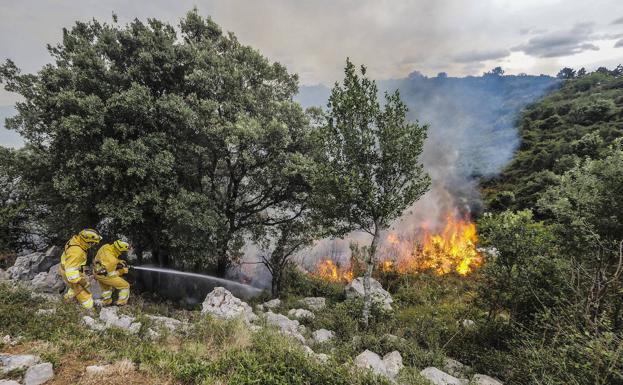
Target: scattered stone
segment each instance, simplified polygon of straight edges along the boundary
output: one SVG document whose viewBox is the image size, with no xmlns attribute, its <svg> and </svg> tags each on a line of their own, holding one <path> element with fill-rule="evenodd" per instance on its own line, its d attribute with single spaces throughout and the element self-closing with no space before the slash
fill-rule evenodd
<svg viewBox="0 0 623 385">
<path fill-rule="evenodd" d="M 420 375 L 430 381 L 434 385 L 468 385 L 469 381 L 465 379 L 460 379 L 450 375 L 434 367 L 428 367 L 420 372 Z"/>
<path fill-rule="evenodd" d="M 12 380 L 0 380 L 0 385 L 22 385 L 19 382 Z"/>
<path fill-rule="evenodd" d="M 258 332 L 263 329 L 262 328 L 262 327 L 258 325 L 250 325 L 249 328 L 252 332 Z"/>
<path fill-rule="evenodd" d="M 383 357 L 383 361 L 385 365 L 385 369 L 388 377 L 393 379 L 397 376 L 400 371 L 404 367 L 401 355 L 398 351 L 394 351 L 387 354 Z"/>
<path fill-rule="evenodd" d="M 288 315 L 297 319 L 306 319 L 304 318 L 312 319 L 315 317 L 314 313 L 308 310 L 304 309 L 293 309 L 289 310 Z"/>
<path fill-rule="evenodd" d="M 48 272 L 40 272 L 31 280 L 30 284 L 33 289 L 39 292 L 50 293 L 59 293 L 65 286 L 63 281 L 61 277 L 58 273 L 58 268 L 60 264 L 56 264 L 49 269 Z"/>
<path fill-rule="evenodd" d="M 160 334 L 152 329 L 153 328 L 148 328 L 147 332 L 146 333 L 148 339 L 152 340 L 156 340 L 160 338 Z"/>
<path fill-rule="evenodd" d="M 245 302 L 237 298 L 233 294 L 223 287 L 217 287 L 207 295 L 202 305 L 202 314 L 210 314 L 218 318 L 225 319 L 232 319 L 241 318 L 249 323 L 259 319 L 253 312 L 250 306 Z"/>
<path fill-rule="evenodd" d="M 30 367 L 26 372 L 24 378 L 24 385 L 38 385 L 43 384 L 54 377 L 53 365 L 50 363 L 42 363 Z"/>
<path fill-rule="evenodd" d="M 172 333 L 183 327 L 184 323 L 181 321 L 173 318 L 161 316 L 149 315 L 145 316 L 150 319 L 156 323 L 168 329 Z"/>
<path fill-rule="evenodd" d="M 10 280 L 11 277 L 9 273 L 2 269 L 0 269 L 0 282 L 2 281 L 6 281 Z"/>
<path fill-rule="evenodd" d="M 307 297 L 300 300 L 299 299 L 299 304 L 304 307 L 306 307 L 310 310 L 314 311 L 318 311 L 321 310 L 326 307 L 326 299 L 323 297 Z"/>
<path fill-rule="evenodd" d="M 322 353 L 318 353 L 320 354 L 316 354 L 316 358 L 322 363 L 326 363 L 330 360 L 330 356 L 326 354 Z"/>
<path fill-rule="evenodd" d="M 52 309 L 38 309 L 36 313 L 34 313 L 38 316 L 47 316 L 56 314 L 56 309 L 54 308 L 50 308 Z"/>
<path fill-rule="evenodd" d="M 87 366 L 85 370 L 85 373 L 89 376 L 101 376 L 105 375 L 108 370 L 109 365 L 103 365 L 101 366 L 97 365 L 93 365 L 91 366 Z"/>
<path fill-rule="evenodd" d="M 60 294 L 44 293 L 43 293 L 32 291 L 30 294 L 31 298 L 36 299 L 41 299 L 45 301 L 45 302 L 54 303 L 60 302 L 62 297 Z"/>
<path fill-rule="evenodd" d="M 264 314 L 267 324 L 277 326 L 282 334 L 292 337 L 297 340 L 303 344 L 305 344 L 305 339 L 301 333 L 305 331 L 305 327 L 299 324 L 298 320 L 292 320 L 285 316 L 268 311 Z"/>
<path fill-rule="evenodd" d="M 322 363 L 324 363 L 328 362 L 330 358 L 329 355 L 322 353 L 316 353 L 309 347 L 304 345 L 303 348 L 304 352 L 309 356 L 313 358 Z"/>
<path fill-rule="evenodd" d="M 86 326 L 92 330 L 97 331 L 102 331 L 106 329 L 107 328 L 105 324 L 99 322 L 93 318 L 89 316 L 83 316 L 83 321 L 86 325 Z"/>
<path fill-rule="evenodd" d="M 475 326 L 475 322 L 472 320 L 468 319 L 464 319 L 462 323 L 463 327 L 466 328 L 471 328 L 471 327 Z"/>
<path fill-rule="evenodd" d="M 398 351 L 394 351 L 385 355 L 382 359 L 379 355 L 369 350 L 366 350 L 355 358 L 355 364 L 357 367 L 370 369 L 375 373 L 386 377 L 393 380 L 403 367 L 402 358 Z"/>
<path fill-rule="evenodd" d="M 135 322 L 135 318 L 125 315 L 120 316 L 117 314 L 118 310 L 117 306 L 112 306 L 101 309 L 99 317 L 101 321 L 105 322 L 107 328 L 112 326 L 120 328 L 126 330 L 132 334 L 136 334 L 140 330 L 141 324 L 140 322 Z"/>
<path fill-rule="evenodd" d="M 458 361 L 450 358 L 445 358 L 444 360 L 443 371 L 449 374 L 458 378 L 463 378 L 467 377 L 467 372 L 471 369 L 469 366 L 465 365 Z"/>
<path fill-rule="evenodd" d="M 48 271 L 54 264 L 58 263 L 62 250 L 56 246 L 52 246 L 45 253 L 41 252 L 37 252 L 18 257 L 13 266 L 6 271 L 10 274 L 11 279 L 18 280 L 31 280 L 39 273 Z"/>
<path fill-rule="evenodd" d="M 390 294 L 385 290 L 384 290 L 379 282 L 373 278 L 370 278 L 370 286 L 372 301 L 381 305 L 384 310 L 392 310 L 391 304 L 394 302 Z M 364 298 L 364 277 L 360 277 L 355 279 L 345 287 L 345 291 L 347 298 Z"/>
<path fill-rule="evenodd" d="M 2 339 L 2 343 L 5 345 L 14 346 L 18 344 L 21 341 L 22 337 L 19 337 L 13 338 L 9 335 L 5 335 Z"/>
<path fill-rule="evenodd" d="M 356 357 L 354 362 L 356 366 L 362 368 L 367 369 L 371 369 L 374 373 L 386 376 L 386 370 L 383 361 L 379 355 L 369 350 L 366 350 L 360 354 Z"/>
<path fill-rule="evenodd" d="M 320 329 L 313 332 L 312 335 L 313 340 L 317 343 L 322 343 L 330 340 L 334 338 L 336 334 L 332 331 L 324 329 Z"/>
<path fill-rule="evenodd" d="M 472 383 L 476 385 L 503 385 L 503 383 L 498 380 L 483 374 L 476 374 L 472 379 Z"/>
<path fill-rule="evenodd" d="M 0 373 L 7 373 L 13 370 L 19 369 L 28 368 L 40 362 L 40 357 L 33 355 L 22 355 L 0 354 Z"/>
<path fill-rule="evenodd" d="M 260 305 L 263 311 L 267 309 L 270 310 L 272 310 L 278 308 L 280 305 L 281 307 L 281 300 L 279 299 L 272 299 Z"/>
</svg>

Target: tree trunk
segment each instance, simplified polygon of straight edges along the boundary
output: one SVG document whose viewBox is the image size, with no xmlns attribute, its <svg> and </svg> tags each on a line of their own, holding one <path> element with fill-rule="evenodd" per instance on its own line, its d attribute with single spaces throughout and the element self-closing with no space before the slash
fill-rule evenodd
<svg viewBox="0 0 623 385">
<path fill-rule="evenodd" d="M 367 263 L 366 270 L 364 277 L 364 303 L 363 312 L 362 316 L 364 325 L 367 328 L 369 324 L 369 318 L 372 305 L 371 291 L 370 286 L 370 282 L 374 268 L 376 265 L 376 250 L 380 236 L 378 226 L 375 225 L 374 236 L 371 245 L 369 249 L 369 254 L 366 263 Z"/>
</svg>

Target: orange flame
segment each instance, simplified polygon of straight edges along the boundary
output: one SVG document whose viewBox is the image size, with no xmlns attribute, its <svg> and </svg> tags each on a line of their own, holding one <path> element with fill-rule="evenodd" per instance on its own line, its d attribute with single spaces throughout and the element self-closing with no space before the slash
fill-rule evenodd
<svg viewBox="0 0 623 385">
<path fill-rule="evenodd" d="M 318 270 L 317 275 L 323 279 L 332 282 L 338 282 L 342 281 L 347 282 L 351 282 L 353 279 L 353 271 L 350 269 L 342 269 L 337 266 L 333 260 L 329 259 L 323 259 L 318 266 Z"/>
<path fill-rule="evenodd" d="M 440 276 L 454 271 L 461 275 L 465 276 L 482 264 L 482 257 L 476 247 L 478 239 L 475 224 L 468 219 L 458 219 L 453 215 L 447 215 L 444 229 L 440 233 L 432 234 L 426 229 L 420 242 L 395 242 L 396 234 L 390 234 L 387 241 L 392 247 L 390 252 L 396 260 L 396 270 L 402 273 L 432 270 Z"/>
</svg>

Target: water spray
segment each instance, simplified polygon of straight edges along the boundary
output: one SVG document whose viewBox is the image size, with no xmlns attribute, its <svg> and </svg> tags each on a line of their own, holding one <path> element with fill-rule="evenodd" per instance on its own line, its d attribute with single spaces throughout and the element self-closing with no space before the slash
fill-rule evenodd
<svg viewBox="0 0 623 385">
<path fill-rule="evenodd" d="M 208 281 L 215 284 L 215 286 L 221 285 L 233 292 L 244 293 L 246 297 L 252 297 L 261 294 L 263 290 L 249 285 L 234 281 L 209 275 L 189 272 L 180 271 L 172 269 L 148 266 L 132 266 L 129 268 L 136 270 L 145 271 L 182 276 Z"/>
</svg>

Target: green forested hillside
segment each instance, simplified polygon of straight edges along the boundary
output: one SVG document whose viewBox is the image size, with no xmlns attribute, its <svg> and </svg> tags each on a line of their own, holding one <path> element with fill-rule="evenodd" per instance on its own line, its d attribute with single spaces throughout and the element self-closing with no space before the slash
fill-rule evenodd
<svg viewBox="0 0 623 385">
<path fill-rule="evenodd" d="M 518 209 L 533 208 L 541 195 L 547 187 L 556 183 L 556 176 L 568 171 L 581 159 L 587 157 L 595 158 L 600 156 L 613 140 L 623 135 L 623 79 L 618 70 L 608 71 L 604 69 L 581 77 L 567 80 L 561 88 L 530 106 L 523 113 L 518 124 L 521 137 L 521 144 L 512 161 L 499 177 L 486 181 L 483 185 L 486 198 L 491 210 Z"/>
</svg>

